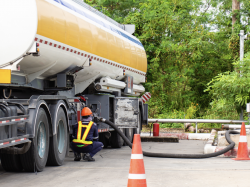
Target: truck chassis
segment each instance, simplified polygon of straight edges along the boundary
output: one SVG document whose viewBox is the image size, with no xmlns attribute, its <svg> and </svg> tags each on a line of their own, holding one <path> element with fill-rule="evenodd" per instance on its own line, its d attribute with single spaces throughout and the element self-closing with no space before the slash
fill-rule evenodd
<svg viewBox="0 0 250 187">
<path fill-rule="evenodd" d="M 117 124 L 118 127 L 123 130 L 127 137 L 132 141 L 133 134 L 140 133 L 141 127 L 143 123 L 147 123 L 147 105 L 137 98 L 121 97 L 117 97 L 111 94 L 105 95 L 99 94 L 92 94 L 84 96 L 71 98 L 65 96 L 53 95 L 34 95 L 29 99 L 0 99 L 0 152 L 1 164 L 6 171 L 20 171 L 24 170 L 29 172 L 42 171 L 46 165 L 60 166 L 70 151 L 69 144 L 72 139 L 73 127 L 81 118 L 80 112 L 82 108 L 86 106 L 90 107 L 93 112 L 95 117 L 103 117 Z M 114 148 L 120 148 L 124 143 L 123 139 L 111 128 L 106 124 L 101 122 L 95 121 L 98 125 L 99 139 L 104 145 L 104 147 L 110 146 Z"/>
</svg>

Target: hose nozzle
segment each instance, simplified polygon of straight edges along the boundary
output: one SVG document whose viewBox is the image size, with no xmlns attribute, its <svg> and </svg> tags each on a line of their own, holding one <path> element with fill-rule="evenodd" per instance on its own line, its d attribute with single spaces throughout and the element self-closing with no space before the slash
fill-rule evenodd
<svg viewBox="0 0 250 187">
<path fill-rule="evenodd" d="M 105 122 L 106 122 L 106 119 L 101 117 L 97 117 L 98 121 Z"/>
</svg>

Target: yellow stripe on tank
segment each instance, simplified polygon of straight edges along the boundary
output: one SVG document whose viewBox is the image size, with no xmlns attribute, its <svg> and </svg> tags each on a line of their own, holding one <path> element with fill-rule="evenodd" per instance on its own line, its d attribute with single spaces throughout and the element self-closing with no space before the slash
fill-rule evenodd
<svg viewBox="0 0 250 187">
<path fill-rule="evenodd" d="M 104 30 L 99 28 L 93 24 L 86 21 L 44 0 L 36 0 L 37 4 L 38 14 L 38 23 L 37 34 L 57 41 L 79 49 L 99 56 L 136 69 L 145 72 L 147 71 L 147 60 L 146 56 L 145 51 L 127 41 L 115 36 Z"/>
</svg>

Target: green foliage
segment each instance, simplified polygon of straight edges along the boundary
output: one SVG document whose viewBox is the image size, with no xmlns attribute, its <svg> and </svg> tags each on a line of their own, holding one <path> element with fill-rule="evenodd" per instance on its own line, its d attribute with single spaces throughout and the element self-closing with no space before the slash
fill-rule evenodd
<svg viewBox="0 0 250 187">
<path fill-rule="evenodd" d="M 248 53 L 242 62 L 240 61 L 233 63 L 235 71 L 222 73 L 215 77 L 208 85 L 208 87 L 206 91 L 210 92 L 213 98 L 212 104 L 215 108 L 219 110 L 225 108 L 235 108 L 240 114 L 240 108 L 245 106 L 250 100 L 249 95 L 250 97 L 250 53 Z"/>
<path fill-rule="evenodd" d="M 146 51 L 148 59 L 148 69 L 147 82 L 144 87 L 153 94 L 152 101 L 157 108 L 150 106 L 150 109 L 156 114 L 162 112 L 161 107 L 168 108 L 169 111 L 174 110 L 186 111 L 189 106 L 193 103 L 199 103 L 199 109 L 203 109 L 207 108 L 210 100 L 209 94 L 203 91 L 210 80 L 219 73 L 225 71 L 230 70 L 231 66 L 230 56 L 225 55 L 221 55 L 221 51 L 225 54 L 229 53 L 228 42 L 220 42 L 221 38 L 227 35 L 211 32 L 211 28 L 206 25 L 214 20 L 212 15 L 206 12 L 206 8 L 203 12 L 200 12 L 200 6 L 209 6 L 200 0 L 192 1 L 194 0 L 177 1 L 167 0 L 163 1 L 157 0 L 148 0 L 142 3 L 139 10 L 130 14 L 126 17 L 125 22 L 135 24 L 137 29 L 135 34 L 142 42 Z"/>
<path fill-rule="evenodd" d="M 131 12 L 132 12 L 139 7 L 139 4 L 143 1 L 141 0 L 88 0 L 85 2 L 89 4 L 106 15 L 110 17 L 120 23 L 123 23 L 124 18 Z"/>
<path fill-rule="evenodd" d="M 153 115 L 155 114 L 150 113 L 149 116 L 149 117 L 153 117 L 159 119 L 185 119 L 183 118 L 189 119 L 193 119 L 191 118 L 195 117 L 196 111 L 197 111 L 199 107 L 198 104 L 191 103 L 191 104 L 187 110 L 186 109 L 186 113 L 183 111 L 179 111 L 175 110 L 169 111 L 166 109 L 161 109 L 164 111 L 159 114 Z M 162 128 L 169 128 L 167 127 L 176 128 L 184 128 L 183 124 L 181 123 L 161 123 L 160 126 Z M 156 108 L 158 107 L 154 107 L 152 108 Z M 150 110 L 151 112 L 153 111 L 151 110 Z"/>
<path fill-rule="evenodd" d="M 165 111 L 165 112 L 156 116 L 156 118 L 161 119 L 183 119 L 185 116 L 184 112 L 175 110 L 170 112 Z M 168 127 L 175 128 L 184 128 L 183 124 L 181 123 L 160 123 L 160 127 L 163 128 L 170 128 Z"/>
<path fill-rule="evenodd" d="M 240 0 L 241 4 L 240 10 L 232 12 L 232 0 L 209 0 L 205 1 L 201 0 L 123 0 L 89 0 L 88 3 L 120 23 L 127 24 L 135 24 L 136 30 L 134 34 L 142 42 L 146 52 L 148 61 L 147 81 L 144 85 L 147 91 L 151 93 L 152 97 L 149 103 L 149 117 L 154 118 L 191 118 L 224 119 L 238 119 L 237 111 L 249 101 L 250 84 L 248 71 L 250 55 L 247 55 L 242 65 L 239 64 L 239 39 L 238 34 L 240 30 L 249 31 L 248 20 L 250 16 L 250 2 L 246 0 Z M 245 53 L 249 51 L 250 39 L 245 42 Z M 161 126 L 168 126 L 182 127 L 182 124 L 165 124 Z M 232 15 L 236 15 L 237 21 L 232 27 Z M 208 126 L 216 127 L 219 125 L 208 124 Z M 244 75 L 239 77 L 239 71 Z M 207 124 L 201 124 L 198 126 L 203 126 Z"/>
</svg>

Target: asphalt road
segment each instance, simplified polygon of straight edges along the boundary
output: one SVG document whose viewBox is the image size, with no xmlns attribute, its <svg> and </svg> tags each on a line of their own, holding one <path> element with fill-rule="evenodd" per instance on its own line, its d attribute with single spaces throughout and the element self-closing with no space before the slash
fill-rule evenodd
<svg viewBox="0 0 250 187">
<path fill-rule="evenodd" d="M 82 161 L 78 162 L 73 162 L 73 154 L 71 153 L 70 157 L 66 158 L 64 165 L 59 167 L 46 167 L 44 171 L 39 173 L 24 173 L 26 172 L 14 173 L 6 172 L 0 167 L 0 187 L 17 187 L 21 186 L 44 187 L 56 187 L 54 186 L 70 187 L 126 187 L 130 162 L 131 149 L 128 147 L 123 147 L 120 149 L 104 149 L 95 155 L 96 162 L 86 162 Z M 146 172 L 148 187 L 220 187 L 228 186 L 229 187 L 250 187 L 250 161 L 235 161 L 229 158 L 220 158 L 220 157 L 204 159 L 183 159 L 161 158 L 144 157 L 144 161 Z M 163 143 L 143 142 L 142 144 L 143 150 L 155 152 L 182 153 L 198 153 L 202 154 L 205 141 L 191 140 L 181 140 L 180 143 Z"/>
</svg>

